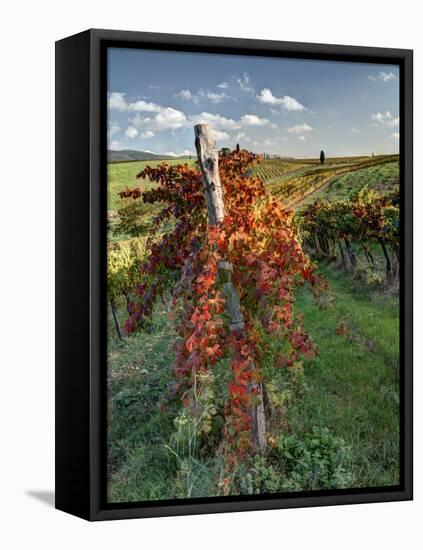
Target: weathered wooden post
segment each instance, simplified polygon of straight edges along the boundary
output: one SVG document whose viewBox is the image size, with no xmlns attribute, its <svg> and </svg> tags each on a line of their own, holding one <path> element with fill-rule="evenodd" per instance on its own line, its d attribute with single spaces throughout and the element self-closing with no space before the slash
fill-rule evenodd
<svg viewBox="0 0 423 550">
<path fill-rule="evenodd" d="M 199 124 L 194 126 L 195 138 L 195 145 L 202 175 L 209 221 L 209 225 L 216 225 L 224 219 L 225 213 L 222 188 L 218 168 L 218 151 L 212 135 L 211 128 L 206 124 Z M 233 266 L 230 262 L 222 260 L 218 265 L 219 275 L 223 283 L 223 289 L 226 299 L 226 308 L 230 321 L 230 331 L 237 334 L 242 338 L 244 334 L 244 321 L 240 305 L 239 295 L 232 281 Z M 263 400 L 263 393 L 261 384 L 254 383 L 249 389 L 257 391 L 258 404 L 250 410 L 253 426 L 253 443 L 256 450 L 265 453 L 267 444 L 266 433 L 265 414 Z M 255 368 L 254 364 L 251 364 L 251 369 Z"/>
</svg>

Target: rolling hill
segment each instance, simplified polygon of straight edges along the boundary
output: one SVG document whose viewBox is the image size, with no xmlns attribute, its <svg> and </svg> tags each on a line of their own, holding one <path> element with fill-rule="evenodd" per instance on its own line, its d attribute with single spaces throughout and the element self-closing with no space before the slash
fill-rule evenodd
<svg viewBox="0 0 423 550">
<path fill-rule="evenodd" d="M 131 161 L 158 160 L 180 158 L 176 157 L 167 155 L 160 155 L 150 152 L 145 151 L 127 150 L 108 150 L 108 162 Z"/>
</svg>

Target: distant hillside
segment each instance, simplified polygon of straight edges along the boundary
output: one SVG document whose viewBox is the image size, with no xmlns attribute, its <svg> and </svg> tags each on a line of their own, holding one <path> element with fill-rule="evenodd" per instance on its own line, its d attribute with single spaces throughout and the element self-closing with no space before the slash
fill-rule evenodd
<svg viewBox="0 0 423 550">
<path fill-rule="evenodd" d="M 131 150 L 108 150 L 108 162 L 127 161 L 136 161 L 151 160 L 168 159 L 177 158 L 177 157 L 166 155 L 158 155 L 150 152 Z"/>
</svg>

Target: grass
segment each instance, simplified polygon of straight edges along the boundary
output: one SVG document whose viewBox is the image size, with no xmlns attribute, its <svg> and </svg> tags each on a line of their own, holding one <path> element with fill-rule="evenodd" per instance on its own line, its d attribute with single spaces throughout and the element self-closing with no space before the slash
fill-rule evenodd
<svg viewBox="0 0 423 550">
<path fill-rule="evenodd" d="M 361 157 L 346 159 L 335 159 L 322 165 L 318 164 L 313 164 L 302 166 L 298 169 L 277 177 L 271 177 L 264 181 L 267 185 L 268 190 L 279 198 L 290 208 L 297 208 L 306 201 L 314 201 L 318 195 L 323 194 L 331 184 L 345 174 L 353 175 L 354 173 L 373 168 L 376 175 L 378 168 L 382 167 L 389 163 L 398 162 L 398 155 L 389 155 L 387 156 L 382 156 L 362 158 Z M 265 160 L 262 170 L 266 174 L 266 162 L 278 162 Z M 286 171 L 286 160 L 282 165 L 282 169 Z"/>
<path fill-rule="evenodd" d="M 304 315 L 305 327 L 319 347 L 319 356 L 306 364 L 304 374 L 304 392 L 287 407 L 288 430 L 301 442 L 317 430 L 327 430 L 331 438 L 340 438 L 348 453 L 346 471 L 353 487 L 393 485 L 398 482 L 399 440 L 399 391 L 398 368 L 399 346 L 399 316 L 397 300 L 388 294 L 366 288 L 362 282 L 332 267 L 323 265 L 323 270 L 335 299 L 333 308 L 318 310 L 309 292 L 304 288 L 299 291 L 298 304 Z M 175 420 L 180 412 L 178 403 L 170 401 L 162 411 L 160 404 L 171 383 L 172 343 L 175 336 L 164 308 L 159 305 L 148 330 L 127 338 L 122 345 L 112 335 L 109 350 L 109 496 L 111 501 L 130 501 L 195 496 L 212 496 L 220 493 L 217 487 L 221 465 L 206 442 L 198 444 L 199 452 L 189 459 L 185 451 L 174 454 L 171 449 L 176 433 Z M 250 463 L 242 476 L 247 473 L 255 479 L 253 486 L 265 490 L 298 490 L 298 482 L 290 489 L 283 459 L 270 456 L 264 463 Z M 233 493 L 248 491 L 243 485 L 234 483 Z M 337 335 L 338 326 L 345 326 L 345 334 Z M 109 334 L 114 335 L 112 323 Z"/>
<path fill-rule="evenodd" d="M 165 415 L 160 412 L 159 404 L 172 378 L 170 366 L 172 362 L 172 353 L 171 346 L 175 335 L 163 309 L 158 308 L 148 331 L 139 333 L 121 343 L 117 340 L 114 326 L 109 318 L 109 340 L 108 401 L 109 405 L 108 418 L 108 433 L 109 501 L 120 501 L 150 500 L 160 498 L 172 498 L 172 486 L 177 470 L 174 458 L 166 449 L 173 426 L 173 420 L 177 413 L 177 409 L 167 410 Z"/>
<path fill-rule="evenodd" d="M 399 183 L 399 162 L 398 161 L 370 167 L 344 174 L 334 180 L 320 193 L 320 197 L 328 200 L 335 199 L 348 199 L 355 193 L 365 186 L 367 186 L 382 193 L 385 193 L 393 189 L 394 185 Z M 312 199 L 316 200 L 318 193 Z"/>
<path fill-rule="evenodd" d="M 334 311 L 316 309 L 310 295 L 302 290 L 299 297 L 299 307 L 304 312 L 305 326 L 319 346 L 320 356 L 313 360 L 306 372 L 307 389 L 302 400 L 298 401 L 290 419 L 294 432 L 308 431 L 315 423 L 327 427 L 334 435 L 342 437 L 352 452 L 351 470 L 355 479 L 355 487 L 380 486 L 398 483 L 399 447 L 399 313 L 398 300 L 387 294 L 372 291 L 342 272 L 328 267 L 323 270 L 335 298 Z M 336 333 L 336 328 L 343 324 L 347 331 L 342 337 Z"/>
<path fill-rule="evenodd" d="M 117 210 L 120 206 L 120 199 L 118 193 L 127 187 L 131 188 L 141 186 L 146 189 L 152 188 L 153 184 L 147 180 L 141 180 L 136 178 L 137 174 L 143 170 L 147 166 L 154 167 L 164 162 L 171 165 L 181 164 L 181 159 L 171 160 L 160 160 L 142 161 L 132 162 L 112 163 L 108 164 L 108 210 Z M 187 160 L 183 162 L 187 162 L 190 166 L 195 164 L 195 160 Z"/>
<path fill-rule="evenodd" d="M 162 204 L 146 204 L 139 201 L 135 204 L 132 199 L 121 199 L 118 195 L 119 192 L 127 188 L 140 187 L 145 190 L 153 189 L 156 185 L 148 179 L 138 179 L 136 176 L 147 166 L 154 167 L 164 162 L 170 165 L 175 165 L 186 162 L 190 165 L 194 165 L 196 161 L 188 159 L 181 161 L 181 159 L 159 160 L 112 163 L 108 163 L 108 210 L 109 228 L 113 230 L 109 232 L 109 241 L 117 241 L 127 239 L 129 236 L 116 230 L 116 224 L 118 220 L 117 214 L 117 210 L 129 205 L 137 208 L 138 216 L 137 222 L 146 227 L 150 225 L 152 218 L 160 212 L 163 206 Z"/>
<path fill-rule="evenodd" d="M 176 337 L 164 306 L 160 304 L 156 306 L 152 321 L 146 330 L 126 339 L 123 343 L 118 340 L 111 316 L 109 320 L 108 398 L 108 498 L 110 502 L 124 502 L 204 496 L 216 494 L 216 480 L 217 470 L 222 464 L 212 456 L 199 458 L 191 453 L 193 440 L 187 441 L 186 434 L 178 424 L 181 402 L 172 399 L 171 384 L 173 380 L 171 368 L 173 356 L 172 345 Z M 123 303 L 119 312 L 124 319 Z"/>
</svg>

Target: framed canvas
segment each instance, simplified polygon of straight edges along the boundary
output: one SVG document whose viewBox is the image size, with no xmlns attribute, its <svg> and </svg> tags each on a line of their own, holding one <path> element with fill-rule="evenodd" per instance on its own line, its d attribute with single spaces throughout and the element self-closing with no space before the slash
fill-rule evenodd
<svg viewBox="0 0 423 550">
<path fill-rule="evenodd" d="M 98 30 L 90 30 L 56 42 L 56 508 L 89 520 L 98 520 L 407 500 L 412 498 L 412 53 L 408 50 Z"/>
</svg>

